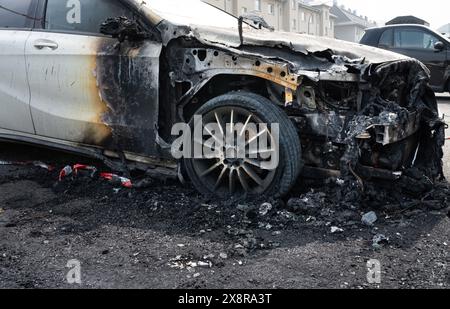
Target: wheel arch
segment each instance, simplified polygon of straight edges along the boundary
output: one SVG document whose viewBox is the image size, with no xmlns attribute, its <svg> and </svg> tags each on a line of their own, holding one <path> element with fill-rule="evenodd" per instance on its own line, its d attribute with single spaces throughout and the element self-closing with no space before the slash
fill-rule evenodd
<svg viewBox="0 0 450 309">
<path fill-rule="evenodd" d="M 179 116 L 184 120 L 188 121 L 194 113 L 211 99 L 218 96 L 235 91 L 244 91 L 254 93 L 262 96 L 272 101 L 275 101 L 268 89 L 268 85 L 273 84 L 282 87 L 286 87 L 273 80 L 252 74 L 248 73 L 249 74 L 218 74 L 213 76 L 204 83 L 200 85 L 191 93 L 187 99 L 182 102 L 179 108 Z M 283 101 L 286 98 L 277 98 L 276 102 Z"/>
</svg>

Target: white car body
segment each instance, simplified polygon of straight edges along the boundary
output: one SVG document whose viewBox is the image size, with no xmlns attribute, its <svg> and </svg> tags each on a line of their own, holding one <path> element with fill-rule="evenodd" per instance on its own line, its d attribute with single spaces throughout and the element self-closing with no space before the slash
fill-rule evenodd
<svg viewBox="0 0 450 309">
<path fill-rule="evenodd" d="M 113 150 L 104 148 L 102 143 L 111 133 L 111 129 L 102 119 L 103 115 L 110 107 L 103 99 L 98 87 L 97 64 L 99 57 L 128 57 L 128 55 L 113 55 L 104 50 L 100 51 L 101 46 L 115 45 L 117 40 L 100 34 L 100 29 L 94 33 L 46 29 L 37 22 L 33 28 L 0 27 L 0 69 L 3 75 L 0 81 L 0 135 L 4 138 L 53 146 L 72 147 L 76 149 L 102 148 L 112 156 L 118 155 Z M 158 65 L 162 44 L 148 41 L 145 58 L 154 60 L 155 67 L 153 79 L 158 82 Z M 147 153 L 134 154 L 130 151 L 124 151 L 130 159 L 145 162 L 152 162 Z M 15 12 L 16 8 L 10 9 L 6 6 L 18 6 L 11 1 L 0 1 L 0 10 Z M 67 15 L 71 13 L 77 1 L 60 1 L 63 5 L 67 2 Z M 46 6 L 44 0 L 33 0 L 34 5 L 42 9 Z M 16 15 L 20 18 L 27 13 L 18 11 Z"/>
</svg>

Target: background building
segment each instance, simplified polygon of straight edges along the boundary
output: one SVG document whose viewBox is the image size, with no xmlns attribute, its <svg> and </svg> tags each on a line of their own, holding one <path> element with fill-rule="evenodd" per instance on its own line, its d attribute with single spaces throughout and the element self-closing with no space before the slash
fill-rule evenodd
<svg viewBox="0 0 450 309">
<path fill-rule="evenodd" d="M 347 41 L 354 42 L 359 42 L 362 38 L 365 32 L 365 29 L 378 26 L 375 22 L 369 20 L 367 16 L 358 15 L 356 11 L 354 11 L 347 9 L 343 6 L 339 6 L 335 0 L 333 7 L 331 8 L 331 12 L 336 18 L 334 28 L 335 34 L 335 38 Z"/>
<path fill-rule="evenodd" d="M 272 26 L 277 30 L 289 32 L 294 32 L 322 36 L 334 37 L 334 26 L 336 17 L 330 13 L 331 5 L 316 3 L 311 0 L 202 0 L 236 16 L 250 13 L 260 15 Z"/>
<path fill-rule="evenodd" d="M 317 3 L 313 1 L 309 0 L 298 1 L 299 11 L 299 31 L 297 32 L 321 36 L 334 37 L 334 26 L 336 18 L 331 12 L 331 6 L 325 3 Z"/>
</svg>

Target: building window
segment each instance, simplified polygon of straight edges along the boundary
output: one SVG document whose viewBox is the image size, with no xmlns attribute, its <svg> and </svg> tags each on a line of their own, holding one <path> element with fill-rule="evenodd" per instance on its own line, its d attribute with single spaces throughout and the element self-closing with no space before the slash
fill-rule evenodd
<svg viewBox="0 0 450 309">
<path fill-rule="evenodd" d="M 275 9 L 274 4 L 268 4 L 268 10 L 269 14 L 274 15 L 275 13 Z"/>
<path fill-rule="evenodd" d="M 248 11 L 249 10 L 245 7 L 242 7 L 241 11 L 242 15 L 246 14 Z"/>
<path fill-rule="evenodd" d="M 297 21 L 298 20 L 294 19 L 292 21 L 292 28 L 295 30 L 297 27 Z"/>
<path fill-rule="evenodd" d="M 261 11 L 261 0 L 255 0 L 255 10 L 257 11 Z"/>
<path fill-rule="evenodd" d="M 305 12 L 301 12 L 301 21 L 304 22 L 306 21 L 306 17 Z"/>
<path fill-rule="evenodd" d="M 297 2 L 296 0 L 292 0 L 292 4 L 291 2 L 292 8 L 294 10 L 296 10 L 296 6 Z"/>
</svg>

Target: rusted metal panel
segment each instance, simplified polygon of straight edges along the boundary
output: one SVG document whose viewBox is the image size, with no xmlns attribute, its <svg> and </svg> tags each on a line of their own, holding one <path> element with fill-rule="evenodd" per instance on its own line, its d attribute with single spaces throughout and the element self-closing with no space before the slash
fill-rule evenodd
<svg viewBox="0 0 450 309">
<path fill-rule="evenodd" d="M 201 74 L 201 79 L 207 79 L 221 74 L 238 75 L 247 75 L 256 76 L 271 81 L 295 91 L 300 83 L 300 75 L 292 72 L 287 64 L 280 61 L 276 61 L 267 59 L 262 59 L 258 57 L 252 57 L 238 56 L 215 49 L 191 48 L 193 49 L 181 49 L 178 52 L 184 60 L 182 70 L 185 76 L 197 74 Z"/>
</svg>

